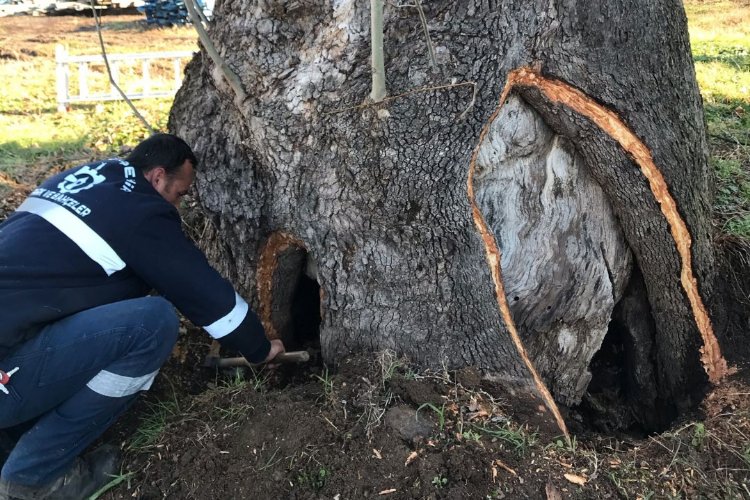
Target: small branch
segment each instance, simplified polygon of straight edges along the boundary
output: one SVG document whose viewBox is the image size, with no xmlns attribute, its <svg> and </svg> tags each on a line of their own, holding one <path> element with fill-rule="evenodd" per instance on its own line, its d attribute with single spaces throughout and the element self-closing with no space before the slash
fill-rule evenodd
<svg viewBox="0 0 750 500">
<path fill-rule="evenodd" d="M 383 98 L 380 102 L 386 102 L 418 93 L 447 89 L 471 85 L 474 89 L 474 95 L 466 110 L 459 116 L 459 119 L 463 117 L 474 104 L 476 92 L 476 82 L 471 81 L 438 86 L 424 87 L 415 89 L 393 96 Z M 326 113 L 322 113 L 325 115 L 331 115 L 353 110 L 367 108 L 378 104 L 378 102 L 373 102 L 339 109 Z"/>
<path fill-rule="evenodd" d="M 421 0 L 415 0 L 415 4 L 418 11 L 423 30 L 425 35 L 429 58 L 431 66 L 434 70 L 437 67 L 433 45 L 429 33 L 426 18 L 424 11 L 422 7 Z"/>
<path fill-rule="evenodd" d="M 709 134 L 709 137 L 722 140 L 731 144 L 743 146 L 749 146 L 750 144 L 739 140 L 739 139 L 732 137 L 727 137 L 722 135 L 714 134 Z"/>
<path fill-rule="evenodd" d="M 127 96 L 119 86 L 113 77 L 107 56 L 101 29 L 100 19 L 96 10 L 94 0 L 90 0 L 92 14 L 94 18 L 103 58 L 111 85 L 115 88 L 131 109 L 136 116 L 150 132 L 152 135 L 157 132 L 140 113 Z"/>
<path fill-rule="evenodd" d="M 209 37 L 202 23 L 197 11 L 194 0 L 184 0 L 192 22 L 198 34 L 200 40 L 209 56 L 222 73 L 233 90 L 238 101 L 241 103 L 246 99 L 247 95 L 238 77 L 219 54 Z"/>
<path fill-rule="evenodd" d="M 473 82 L 468 82 L 473 84 L 473 89 L 472 98 L 468 106 L 467 107 L 461 114 L 458 118 L 458 120 L 462 120 L 474 106 L 476 101 L 477 91 L 477 85 Z"/>
<path fill-rule="evenodd" d="M 372 90 L 370 96 L 374 102 L 380 102 L 386 97 L 384 60 L 383 49 L 383 0 L 371 0 L 371 37 Z"/>
</svg>

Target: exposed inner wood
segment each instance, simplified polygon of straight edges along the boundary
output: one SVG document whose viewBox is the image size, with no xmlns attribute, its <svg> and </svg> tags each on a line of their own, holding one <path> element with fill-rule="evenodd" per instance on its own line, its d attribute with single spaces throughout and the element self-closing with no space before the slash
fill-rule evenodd
<svg viewBox="0 0 750 500">
<path fill-rule="evenodd" d="M 468 198 L 472 208 L 472 214 L 475 225 L 483 241 L 487 260 L 495 289 L 496 299 L 503 319 L 516 349 L 531 375 L 535 385 L 544 402 L 553 415 L 557 425 L 569 442 L 570 438 L 567 426 L 549 390 L 534 366 L 519 335 L 512 317 L 506 296 L 500 268 L 501 256 L 494 234 L 485 220 L 475 200 L 474 183 L 474 177 L 478 154 L 485 140 L 507 97 L 508 92 L 504 91 L 499 105 L 481 131 L 478 143 L 474 150 L 470 163 L 467 184 Z"/>
<path fill-rule="evenodd" d="M 681 259 L 681 283 L 689 301 L 698 329 L 702 335 L 701 361 L 710 381 L 717 384 L 727 373 L 727 364 L 722 355 L 709 315 L 698 290 L 697 280 L 692 269 L 691 236 L 686 224 L 678 210 L 676 202 L 670 193 L 666 180 L 656 165 L 650 150 L 630 129 L 618 115 L 599 104 L 579 90 L 561 81 L 547 78 L 528 68 L 521 68 L 510 73 L 500 101 L 500 107 L 504 103 L 510 89 L 516 86 L 525 86 L 537 88 L 551 101 L 562 104 L 590 120 L 620 145 L 635 161 L 645 176 L 667 222 Z"/>
<path fill-rule="evenodd" d="M 535 110 L 516 95 L 511 94 L 494 122 L 477 157 L 474 179 L 475 199 L 500 248 L 502 275 L 513 319 L 530 357 L 557 401 L 569 406 L 580 403 L 592 377 L 589 365 L 605 339 L 614 308 L 630 279 L 632 256 L 623 232 L 604 192 L 585 167 L 584 160 L 569 140 L 554 133 Z"/>
<path fill-rule="evenodd" d="M 528 368 L 541 395 L 554 415 L 562 431 L 567 435 L 565 424 L 553 399 L 530 359 L 511 316 L 500 268 L 501 254 L 496 241 L 475 200 L 474 178 L 478 154 L 490 131 L 492 123 L 496 120 L 514 87 L 532 87 L 540 91 L 553 102 L 562 104 L 589 119 L 630 154 L 645 176 L 667 222 L 681 259 L 681 283 L 688 299 L 698 328 L 702 337 L 701 361 L 710 381 L 717 384 L 727 372 L 727 364 L 721 353 L 707 310 L 698 291 L 697 282 L 692 270 L 691 237 L 686 225 L 679 213 L 674 199 L 669 192 L 665 179 L 655 164 L 651 152 L 618 116 L 578 90 L 560 81 L 547 78 L 528 68 L 521 68 L 510 73 L 496 109 L 482 131 L 470 163 L 467 190 L 475 224 L 484 242 L 487 257 L 496 291 L 498 305 L 513 342 Z"/>
</svg>

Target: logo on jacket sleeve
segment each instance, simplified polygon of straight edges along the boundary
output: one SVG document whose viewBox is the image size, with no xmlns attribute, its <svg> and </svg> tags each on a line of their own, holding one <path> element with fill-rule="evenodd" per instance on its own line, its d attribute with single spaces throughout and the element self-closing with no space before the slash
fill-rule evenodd
<svg viewBox="0 0 750 500">
<path fill-rule="evenodd" d="M 64 194 L 75 194 L 92 187 L 106 180 L 105 176 L 99 173 L 98 168 L 102 168 L 103 164 L 95 169 L 88 166 L 83 166 L 74 173 L 66 175 L 63 181 L 58 184 L 59 191 Z"/>
</svg>

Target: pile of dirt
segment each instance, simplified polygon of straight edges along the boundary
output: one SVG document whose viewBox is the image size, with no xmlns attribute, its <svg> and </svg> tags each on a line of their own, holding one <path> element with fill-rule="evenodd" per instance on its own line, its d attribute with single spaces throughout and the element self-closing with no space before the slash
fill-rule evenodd
<svg viewBox="0 0 750 500">
<path fill-rule="evenodd" d="M 707 398 L 705 421 L 685 421 L 668 433 L 643 439 L 582 433 L 570 443 L 538 433 L 514 413 L 513 398 L 469 369 L 456 373 L 417 372 L 387 352 L 375 358 L 353 358 L 342 362 L 334 373 L 319 365 L 247 373 L 241 378 L 205 369 L 193 372 L 193 389 L 200 393 L 192 396 L 177 394 L 175 373 L 186 373 L 179 359 L 172 359 L 154 394 L 131 417 L 109 434 L 108 440 L 120 440 L 128 451 L 122 482 L 103 498 L 252 498 L 327 499 L 372 498 L 615 498 L 711 495 L 737 497 L 745 494 L 750 475 L 750 405 L 745 397 L 748 387 L 741 381 L 730 382 Z M 197 348 L 201 342 L 196 331 L 186 336 Z M 188 355 L 186 365 L 191 365 L 199 356 Z"/>
</svg>

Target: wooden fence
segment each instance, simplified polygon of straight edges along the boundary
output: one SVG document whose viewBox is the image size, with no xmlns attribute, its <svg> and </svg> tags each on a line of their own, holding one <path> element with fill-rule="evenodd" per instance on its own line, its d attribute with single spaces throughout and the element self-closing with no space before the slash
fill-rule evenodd
<svg viewBox="0 0 750 500">
<path fill-rule="evenodd" d="M 126 94 L 129 99 L 172 97 L 181 85 L 183 77 L 183 64 L 193 56 L 193 51 L 173 51 L 165 52 L 122 54 L 108 54 L 107 57 L 114 80 Z M 118 100 L 122 99 L 121 95 L 109 81 L 102 55 L 73 56 L 67 53 L 66 48 L 59 44 L 56 48 L 56 87 L 58 111 L 66 111 L 72 103 Z M 139 73 L 137 91 L 127 91 L 120 82 L 120 68 L 126 64 L 134 67 L 134 71 Z M 151 77 L 151 67 L 156 63 L 165 61 L 171 65 L 171 78 L 166 83 L 163 78 L 157 82 Z M 106 80 L 105 88 L 93 91 L 90 87 L 91 66 L 100 66 Z M 77 94 L 71 94 L 71 83 L 74 69 L 77 69 Z"/>
</svg>

